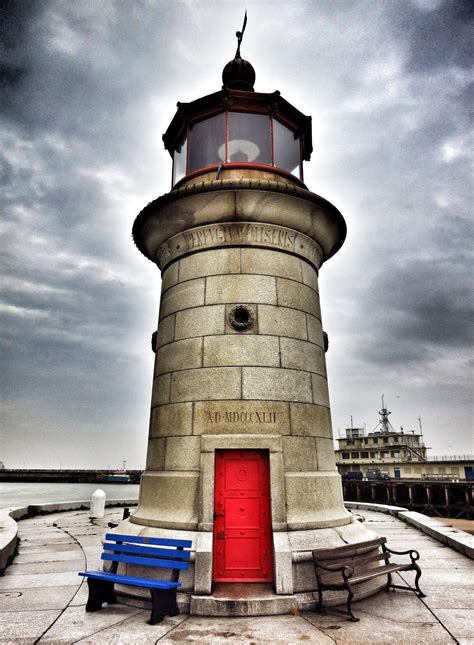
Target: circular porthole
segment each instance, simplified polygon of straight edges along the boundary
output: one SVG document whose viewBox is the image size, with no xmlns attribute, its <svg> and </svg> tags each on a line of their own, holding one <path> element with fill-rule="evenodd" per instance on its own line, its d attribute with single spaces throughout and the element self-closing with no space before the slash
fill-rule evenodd
<svg viewBox="0 0 474 645">
<path fill-rule="evenodd" d="M 254 314 L 252 310 L 248 307 L 244 305 L 237 305 L 230 310 L 228 318 L 231 326 L 238 331 L 244 331 L 250 328 L 254 321 Z"/>
</svg>

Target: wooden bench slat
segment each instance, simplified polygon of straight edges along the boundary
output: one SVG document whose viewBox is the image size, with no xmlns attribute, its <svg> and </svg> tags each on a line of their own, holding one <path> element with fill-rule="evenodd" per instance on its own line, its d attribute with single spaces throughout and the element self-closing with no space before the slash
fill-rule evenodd
<svg viewBox="0 0 474 645">
<path fill-rule="evenodd" d="M 357 555 L 378 547 L 386 543 L 386 538 L 379 538 L 365 542 L 352 544 L 334 548 L 333 549 L 315 550 L 312 551 L 313 557 L 317 559 L 339 559 L 343 556 Z"/>
<path fill-rule="evenodd" d="M 115 574 L 102 571 L 87 571 L 85 572 L 80 572 L 78 575 L 91 578 L 115 583 L 148 588 L 167 589 L 174 589 L 180 587 L 182 583 L 176 582 L 139 578 L 119 574 Z"/>
<path fill-rule="evenodd" d="M 372 573 L 368 571 L 357 575 L 352 576 L 350 579 L 351 584 L 357 584 L 365 581 L 370 580 L 380 575 L 392 573 L 406 569 L 409 565 L 390 564 L 385 566 L 374 569 Z"/>
<path fill-rule="evenodd" d="M 337 567 L 349 566 L 353 568 L 358 568 L 363 567 L 368 564 L 382 560 L 388 561 L 390 558 L 390 553 L 383 553 L 379 552 L 379 553 L 369 555 L 369 556 L 359 558 L 351 560 L 342 560 L 337 562 Z M 321 569 L 321 574 L 330 572 L 325 571 L 324 566 L 334 566 L 332 563 L 317 557 L 314 561 L 315 566 Z"/>
<path fill-rule="evenodd" d="M 164 560 L 155 558 L 121 555 L 116 555 L 104 552 L 101 556 L 102 560 L 127 563 L 148 566 L 162 568 L 187 570 L 190 563 L 176 560 Z"/>
<path fill-rule="evenodd" d="M 135 543 L 149 545 L 165 546 L 176 547 L 189 548 L 193 545 L 191 540 L 180 540 L 168 538 L 156 538 L 144 536 L 132 536 L 109 533 L 104 537 L 108 541 Z"/>
<path fill-rule="evenodd" d="M 175 549 L 162 549 L 155 547 L 141 546 L 137 545 L 108 543 L 103 544 L 104 551 L 112 551 L 116 553 L 131 553 L 147 555 L 155 557 L 161 556 L 178 560 L 189 560 L 191 555 L 190 551 L 182 551 Z"/>
</svg>

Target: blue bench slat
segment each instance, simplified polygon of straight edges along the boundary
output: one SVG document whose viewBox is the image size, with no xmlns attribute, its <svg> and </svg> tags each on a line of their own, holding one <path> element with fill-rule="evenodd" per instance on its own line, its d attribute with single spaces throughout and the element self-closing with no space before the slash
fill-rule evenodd
<svg viewBox="0 0 474 645">
<path fill-rule="evenodd" d="M 122 555 L 116 555 L 103 552 L 100 558 L 103 560 L 120 562 L 162 568 L 187 570 L 190 563 L 176 560 L 164 560 L 156 558 L 151 558 Z"/>
<path fill-rule="evenodd" d="M 122 553 L 126 553 L 145 554 L 153 556 L 162 556 L 162 557 L 180 560 L 189 560 L 191 554 L 190 551 L 181 551 L 174 549 L 162 549 L 154 547 L 150 547 L 135 545 L 108 543 L 104 543 L 103 547 L 105 551 L 112 551 L 119 554 Z"/>
<path fill-rule="evenodd" d="M 122 542 L 154 545 L 161 546 L 180 547 L 189 548 L 193 545 L 191 540 L 181 540 L 166 538 L 155 538 L 144 536 L 132 536 L 109 533 L 104 537 L 108 541 Z"/>
<path fill-rule="evenodd" d="M 114 582 L 118 584 L 123 584 L 148 588 L 152 588 L 171 589 L 180 587 L 182 583 L 178 582 L 172 582 L 142 578 L 138 578 L 119 574 L 115 574 L 101 571 L 88 571 L 84 572 L 81 572 L 77 575 Z"/>
</svg>

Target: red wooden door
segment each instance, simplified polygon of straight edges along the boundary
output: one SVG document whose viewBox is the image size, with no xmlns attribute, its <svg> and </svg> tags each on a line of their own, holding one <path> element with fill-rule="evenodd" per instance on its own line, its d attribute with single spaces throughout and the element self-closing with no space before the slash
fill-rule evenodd
<svg viewBox="0 0 474 645">
<path fill-rule="evenodd" d="M 271 512 L 270 506 L 269 465 L 268 451 L 260 450 L 223 450 L 216 453 L 214 523 L 214 557 L 213 580 L 220 582 L 263 582 L 272 580 Z"/>
</svg>

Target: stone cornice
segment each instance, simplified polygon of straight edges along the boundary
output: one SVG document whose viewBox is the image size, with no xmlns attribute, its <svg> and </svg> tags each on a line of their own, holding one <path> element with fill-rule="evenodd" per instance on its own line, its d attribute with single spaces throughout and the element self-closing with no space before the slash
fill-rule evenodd
<svg viewBox="0 0 474 645">
<path fill-rule="evenodd" d="M 216 180 L 191 184 L 170 192 L 149 203 L 139 214 L 134 223 L 132 233 L 134 241 L 140 251 L 151 260 L 155 261 L 159 247 L 168 239 L 191 228 L 226 222 L 252 222 L 290 228 L 313 239 L 322 249 L 324 261 L 336 253 L 343 244 L 346 234 L 346 226 L 343 216 L 330 202 L 312 192 L 294 185 L 281 182 L 243 178 Z"/>
</svg>

